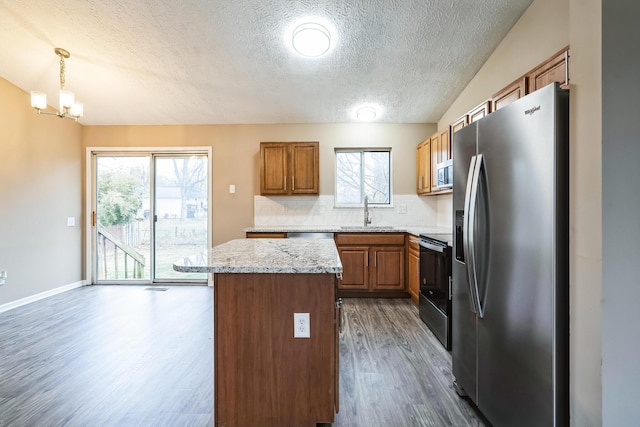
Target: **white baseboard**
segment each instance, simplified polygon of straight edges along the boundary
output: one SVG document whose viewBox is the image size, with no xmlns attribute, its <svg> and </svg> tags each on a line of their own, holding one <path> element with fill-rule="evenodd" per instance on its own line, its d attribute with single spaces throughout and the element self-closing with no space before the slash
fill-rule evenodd
<svg viewBox="0 0 640 427">
<path fill-rule="evenodd" d="M 43 299 L 66 291 L 81 287 L 86 285 L 86 281 L 79 281 L 74 283 L 66 285 L 40 293 L 27 297 L 11 302 L 0 305 L 0 313 Z"/>
</svg>

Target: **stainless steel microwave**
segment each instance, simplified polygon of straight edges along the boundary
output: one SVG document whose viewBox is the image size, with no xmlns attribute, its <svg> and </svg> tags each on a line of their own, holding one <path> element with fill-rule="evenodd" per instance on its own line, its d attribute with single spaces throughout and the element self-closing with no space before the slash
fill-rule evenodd
<svg viewBox="0 0 640 427">
<path fill-rule="evenodd" d="M 436 164 L 437 174 L 437 188 L 442 189 L 452 188 L 453 184 L 453 166 L 452 159 Z"/>
</svg>

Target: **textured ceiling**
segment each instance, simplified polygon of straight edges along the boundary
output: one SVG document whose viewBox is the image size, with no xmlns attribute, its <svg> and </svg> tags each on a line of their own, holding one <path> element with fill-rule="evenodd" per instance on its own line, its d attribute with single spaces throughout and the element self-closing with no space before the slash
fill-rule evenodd
<svg viewBox="0 0 640 427">
<path fill-rule="evenodd" d="M 92 125 L 137 124 L 339 123 L 353 121 L 352 109 L 367 102 L 382 107 L 377 122 L 398 123 L 436 122 L 533 0 L 220 0 L 0 0 L 0 76 L 26 91 L 37 90 L 47 91 L 49 105 L 57 105 L 58 59 L 52 48 L 61 46 L 72 53 L 66 64 L 66 88 L 76 93 L 78 100 L 84 102 L 85 115 L 79 122 Z M 298 56 L 287 45 L 292 24 L 310 15 L 330 22 L 334 29 L 332 50 L 323 57 L 311 59 Z"/>
</svg>

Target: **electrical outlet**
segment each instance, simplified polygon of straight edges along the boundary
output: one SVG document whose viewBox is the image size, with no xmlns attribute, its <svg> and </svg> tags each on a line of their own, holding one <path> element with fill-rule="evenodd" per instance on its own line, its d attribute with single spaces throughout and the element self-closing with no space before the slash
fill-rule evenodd
<svg viewBox="0 0 640 427">
<path fill-rule="evenodd" d="M 294 313 L 294 338 L 310 338 L 310 313 Z"/>
<path fill-rule="evenodd" d="M 401 204 L 399 205 L 398 206 L 398 213 L 401 214 L 407 214 L 407 205 Z"/>
<path fill-rule="evenodd" d="M 7 271 L 0 271 L 0 285 L 4 285 L 7 277 Z"/>
</svg>

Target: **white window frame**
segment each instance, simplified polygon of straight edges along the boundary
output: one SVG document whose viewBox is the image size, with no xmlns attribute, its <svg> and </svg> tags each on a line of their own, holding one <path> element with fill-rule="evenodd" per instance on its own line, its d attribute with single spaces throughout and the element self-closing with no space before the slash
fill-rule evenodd
<svg viewBox="0 0 640 427">
<path fill-rule="evenodd" d="M 361 153 L 362 156 L 366 152 L 385 152 L 389 154 L 389 203 L 377 203 L 369 202 L 369 208 L 393 208 L 393 162 L 392 147 L 386 147 L 364 148 L 362 147 L 343 147 L 334 149 L 334 207 L 339 208 L 361 208 L 364 206 L 364 202 L 349 204 L 351 203 L 338 203 L 337 197 L 338 195 L 338 170 L 337 153 Z M 362 195 L 364 195 L 364 181 L 361 180 Z M 364 169 L 364 161 L 360 166 Z M 365 176 L 363 169 L 361 177 Z"/>
</svg>

